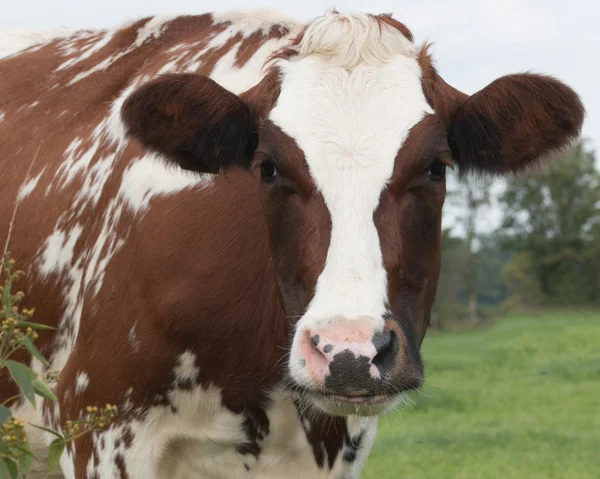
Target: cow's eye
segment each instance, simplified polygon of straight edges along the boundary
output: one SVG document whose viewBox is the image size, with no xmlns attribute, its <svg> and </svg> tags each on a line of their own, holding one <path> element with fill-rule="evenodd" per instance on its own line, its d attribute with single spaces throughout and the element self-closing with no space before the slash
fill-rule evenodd
<svg viewBox="0 0 600 479">
<path fill-rule="evenodd" d="M 277 176 L 277 171 L 274 164 L 271 160 L 265 160 L 261 163 L 260 168 L 261 178 L 265 179 L 266 180 L 270 180 Z"/>
<path fill-rule="evenodd" d="M 431 165 L 429 171 L 430 175 L 435 179 L 440 179 L 444 175 L 446 168 L 447 164 L 440 160 L 435 160 Z"/>
</svg>

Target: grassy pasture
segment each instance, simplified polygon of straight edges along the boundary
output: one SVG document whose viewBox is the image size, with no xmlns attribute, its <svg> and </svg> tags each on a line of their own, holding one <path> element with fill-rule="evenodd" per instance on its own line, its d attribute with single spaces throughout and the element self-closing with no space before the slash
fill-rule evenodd
<svg viewBox="0 0 600 479">
<path fill-rule="evenodd" d="M 362 477 L 368 479 L 419 479 L 570 478 L 575 479 L 600 478 L 600 313 L 556 313 L 530 315 L 515 315 L 498 321 L 488 328 L 470 331 L 428 334 L 423 346 L 427 383 L 422 393 L 415 394 L 413 403 L 382 419 L 377 440 Z"/>
</svg>

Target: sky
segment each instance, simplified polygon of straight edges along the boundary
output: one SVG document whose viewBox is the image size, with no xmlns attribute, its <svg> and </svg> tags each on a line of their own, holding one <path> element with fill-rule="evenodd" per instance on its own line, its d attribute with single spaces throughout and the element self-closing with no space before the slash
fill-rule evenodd
<svg viewBox="0 0 600 479">
<path fill-rule="evenodd" d="M 434 43 L 432 50 L 438 71 L 446 81 L 465 93 L 472 94 L 502 75 L 527 71 L 553 75 L 575 89 L 582 98 L 587 113 L 582 135 L 589 139 L 591 148 L 600 150 L 600 95 L 597 91 L 600 77 L 600 3 L 593 0 L 411 0 L 354 0 L 341 2 L 310 0 L 281 1 L 191 0 L 101 0 L 93 2 L 82 0 L 33 0 L 28 2 L 3 0 L 0 9 L 0 25 L 37 29 L 63 26 L 77 28 L 109 28 L 127 21 L 161 13 L 197 14 L 241 8 L 271 7 L 302 20 L 309 20 L 334 7 L 342 11 L 356 11 L 374 13 L 391 13 L 412 31 L 418 44 L 427 40 Z M 499 215 L 497 211 L 486 218 L 491 228 L 498 221 Z"/>
</svg>

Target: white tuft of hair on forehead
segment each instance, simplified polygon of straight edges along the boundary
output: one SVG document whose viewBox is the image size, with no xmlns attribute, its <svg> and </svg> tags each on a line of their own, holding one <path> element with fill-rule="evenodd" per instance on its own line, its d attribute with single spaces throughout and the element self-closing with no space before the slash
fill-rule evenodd
<svg viewBox="0 0 600 479">
<path fill-rule="evenodd" d="M 311 55 L 318 56 L 324 59 L 328 66 L 352 69 L 361 64 L 381 65 L 388 62 L 398 55 L 417 57 L 418 51 L 412 42 L 396 29 L 384 22 L 377 21 L 374 17 L 364 14 L 342 14 L 336 12 L 317 18 L 307 26 L 300 42 L 293 49 L 298 55 L 298 59 Z"/>
<path fill-rule="evenodd" d="M 290 358 L 291 375 L 299 384 L 310 386 L 311 380 L 301 362 L 300 341 L 306 331 L 335 325 L 335 318 L 358 319 L 371 322 L 374 332 L 382 330 L 388 305 L 387 274 L 384 267 L 379 235 L 373 216 L 383 191 L 392 175 L 396 157 L 411 128 L 432 112 L 423 93 L 417 53 L 409 40 L 399 31 L 367 15 L 332 15 L 317 20 L 307 28 L 303 40 L 296 46 L 298 55 L 276 62 L 281 75 L 281 93 L 269 119 L 298 143 L 304 153 L 309 171 L 330 212 L 332 231 L 324 269 L 318 278 L 314 295 L 304 316 L 298 321 Z"/>
</svg>

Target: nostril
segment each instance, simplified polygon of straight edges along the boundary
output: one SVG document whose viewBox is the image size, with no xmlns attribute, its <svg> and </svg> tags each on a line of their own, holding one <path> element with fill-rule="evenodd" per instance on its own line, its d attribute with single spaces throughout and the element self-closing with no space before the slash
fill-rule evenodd
<svg viewBox="0 0 600 479">
<path fill-rule="evenodd" d="M 302 345 L 302 354 L 304 362 L 302 366 L 307 368 L 307 370 L 311 375 L 315 381 L 320 382 L 328 373 L 328 366 L 329 362 L 321 346 L 323 342 L 318 334 L 313 334 L 309 331 L 306 331 Z"/>
<path fill-rule="evenodd" d="M 375 334 L 372 341 L 377 353 L 381 352 L 384 349 L 388 347 L 391 341 L 391 331 L 387 330 L 380 333 Z"/>
<path fill-rule="evenodd" d="M 321 356 L 325 359 L 325 353 L 329 352 L 327 346 L 323 347 L 325 341 L 321 341 L 321 338 L 319 334 L 314 334 L 307 330 L 306 335 L 306 343 L 312 357 L 316 357 Z"/>
<path fill-rule="evenodd" d="M 372 362 L 377 368 L 382 376 L 392 369 L 399 350 L 399 343 L 395 331 L 383 331 L 385 332 L 376 334 L 373 339 L 373 343 L 377 352 L 377 353 Z"/>
</svg>

